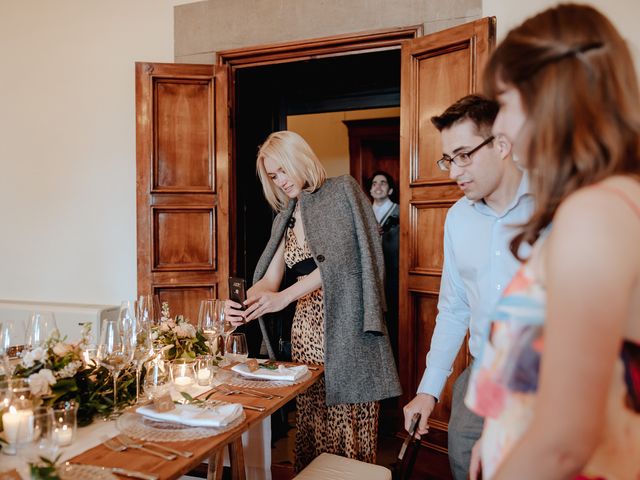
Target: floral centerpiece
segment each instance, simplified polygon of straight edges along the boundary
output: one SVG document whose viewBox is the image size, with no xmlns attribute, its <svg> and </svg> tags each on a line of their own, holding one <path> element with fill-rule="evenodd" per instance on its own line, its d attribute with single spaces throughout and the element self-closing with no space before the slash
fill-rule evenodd
<svg viewBox="0 0 640 480">
<path fill-rule="evenodd" d="M 159 325 L 153 328 L 152 337 L 155 343 L 160 345 L 164 359 L 169 360 L 183 359 L 186 360 L 195 360 L 197 356 L 208 355 L 211 353 L 206 338 L 201 331 L 197 330 L 183 315 L 177 315 L 174 319 L 170 317 L 169 307 L 167 302 L 162 302 L 162 315 Z"/>
<path fill-rule="evenodd" d="M 83 358 L 83 352 L 88 348 L 91 325 L 85 324 L 80 342 L 74 343 L 67 343 L 56 330 L 42 347 L 38 347 L 25 353 L 14 371 L 14 377 L 29 379 L 29 386 L 33 395 L 41 398 L 46 406 L 72 400 L 78 403 L 78 424 L 81 426 L 90 424 L 96 416 L 107 416 L 114 410 L 112 378 L 107 370 L 92 362 L 86 363 Z M 132 369 L 127 368 L 119 376 L 118 407 L 132 403 L 135 399 L 135 375 Z"/>
</svg>

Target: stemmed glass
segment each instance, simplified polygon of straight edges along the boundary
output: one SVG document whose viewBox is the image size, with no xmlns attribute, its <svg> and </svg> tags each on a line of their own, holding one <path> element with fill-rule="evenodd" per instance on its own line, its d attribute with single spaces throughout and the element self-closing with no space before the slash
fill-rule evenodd
<svg viewBox="0 0 640 480">
<path fill-rule="evenodd" d="M 230 322 L 230 321 L 225 318 L 224 311 L 224 302 L 222 302 L 223 308 L 221 316 L 221 320 L 223 327 L 222 335 L 224 340 L 223 343 L 226 353 L 226 348 L 227 340 L 230 334 L 231 334 L 235 331 L 237 327 Z"/>
<path fill-rule="evenodd" d="M 43 346 L 44 344 L 54 332 L 58 330 L 53 312 L 47 311 L 37 312 L 32 312 L 26 332 L 26 342 L 27 348 L 32 349 Z"/>
<path fill-rule="evenodd" d="M 113 394 L 114 414 L 116 413 L 117 397 L 117 380 L 120 373 L 125 366 L 130 363 L 133 357 L 133 351 L 131 347 L 130 335 L 127 335 L 128 326 L 119 319 L 105 319 L 102 325 L 97 355 L 99 364 L 111 372 L 113 379 Z"/>
<path fill-rule="evenodd" d="M 148 322 L 151 326 L 159 324 L 161 316 L 161 308 L 158 295 L 152 294 L 145 295 L 139 295 L 136 306 L 136 317 Z"/>
<path fill-rule="evenodd" d="M 153 343 L 151 333 L 151 317 L 147 311 L 145 314 L 145 309 L 140 307 L 140 299 L 136 307 L 137 315 L 129 319 L 131 327 L 128 331 L 133 352 L 133 362 L 136 374 L 136 404 L 139 400 L 140 394 L 140 378 L 142 369 L 144 365 L 154 354 Z M 123 305 L 127 304 L 127 309 L 130 302 L 123 302 Z"/>
<path fill-rule="evenodd" d="M 200 306 L 198 320 L 198 329 L 202 331 L 204 336 L 208 339 L 208 343 L 212 353 L 215 354 L 217 350 L 218 338 L 223 333 L 224 313 L 224 302 L 220 300 L 207 299 L 209 300 L 202 300 Z"/>
</svg>

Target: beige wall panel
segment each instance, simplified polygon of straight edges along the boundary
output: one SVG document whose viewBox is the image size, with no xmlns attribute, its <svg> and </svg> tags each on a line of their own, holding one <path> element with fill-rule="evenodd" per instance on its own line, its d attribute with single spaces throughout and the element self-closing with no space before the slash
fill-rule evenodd
<svg viewBox="0 0 640 480">
<path fill-rule="evenodd" d="M 482 0 L 440 0 L 436 1 L 414 0 L 291 0 L 209 0 L 175 7 L 175 58 L 190 61 L 186 56 L 236 48 L 364 31 L 422 24 L 426 30 L 433 31 L 481 17 Z"/>
</svg>

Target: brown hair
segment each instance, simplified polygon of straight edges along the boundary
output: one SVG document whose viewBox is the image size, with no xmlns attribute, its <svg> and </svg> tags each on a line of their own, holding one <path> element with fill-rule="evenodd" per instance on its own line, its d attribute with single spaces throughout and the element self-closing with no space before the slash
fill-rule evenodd
<svg viewBox="0 0 640 480">
<path fill-rule="evenodd" d="M 529 221 L 511 243 L 511 251 L 516 255 L 521 242 L 533 243 L 552 219 L 560 203 L 572 192 L 615 174 L 637 174 L 640 170 L 640 94 L 631 54 L 625 41 L 607 18 L 593 7 L 573 4 L 563 4 L 538 14 L 511 31 L 493 54 L 484 73 L 485 92 L 492 97 L 499 95 L 499 84 L 515 87 L 519 92 L 527 118 L 525 126 L 530 140 L 525 147 L 525 163 L 530 173 L 531 187 L 536 200 L 536 209 Z"/>
<path fill-rule="evenodd" d="M 257 158 L 257 173 L 262 184 L 265 197 L 272 208 L 278 212 L 284 210 L 290 200 L 284 192 L 274 184 L 273 180 L 269 177 L 264 166 L 264 159 L 268 157 L 274 160 L 284 171 L 289 177 L 304 185 L 303 190 L 312 192 L 320 188 L 326 179 L 326 171 L 314 152 L 302 136 L 292 131 L 279 131 L 271 134 L 260 147 Z"/>
<path fill-rule="evenodd" d="M 431 121 L 438 131 L 446 129 L 459 122 L 469 119 L 474 123 L 477 131 L 482 137 L 487 138 L 491 135 L 491 130 L 499 109 L 498 103 L 496 101 L 477 94 L 473 94 L 461 98 L 446 109 L 441 115 L 431 117 Z"/>
</svg>

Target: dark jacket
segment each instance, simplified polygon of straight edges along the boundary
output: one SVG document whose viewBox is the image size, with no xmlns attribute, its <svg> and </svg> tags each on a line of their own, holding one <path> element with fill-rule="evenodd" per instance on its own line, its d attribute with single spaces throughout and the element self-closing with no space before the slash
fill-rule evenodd
<svg viewBox="0 0 640 480">
<path fill-rule="evenodd" d="M 300 207 L 308 246 L 320 270 L 324 292 L 326 404 L 369 402 L 400 395 L 401 389 L 384 319 L 384 264 L 380 238 L 370 202 L 352 177 L 346 175 L 328 180 L 314 193 L 302 192 Z M 278 214 L 274 220 L 270 239 L 257 265 L 254 276 L 254 284 L 263 277 L 282 239 L 296 202 L 292 200 L 286 210 Z M 263 334 L 267 331 L 260 318 Z"/>
</svg>

